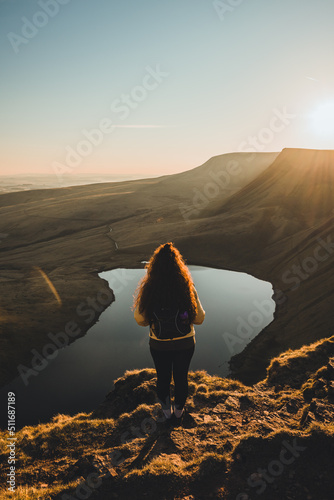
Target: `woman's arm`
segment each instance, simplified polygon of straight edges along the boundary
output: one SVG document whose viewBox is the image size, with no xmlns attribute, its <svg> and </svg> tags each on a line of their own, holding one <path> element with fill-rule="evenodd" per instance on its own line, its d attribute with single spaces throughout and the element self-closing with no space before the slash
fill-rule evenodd
<svg viewBox="0 0 334 500">
<path fill-rule="evenodd" d="M 135 309 L 134 313 L 134 317 L 139 326 L 148 326 L 150 323 L 146 319 L 139 311 L 137 306 Z"/>
<path fill-rule="evenodd" d="M 205 316 L 205 312 L 200 301 L 196 290 L 195 289 L 195 294 L 197 302 L 197 313 L 195 318 L 193 322 L 195 324 L 202 324 L 204 320 Z"/>
</svg>

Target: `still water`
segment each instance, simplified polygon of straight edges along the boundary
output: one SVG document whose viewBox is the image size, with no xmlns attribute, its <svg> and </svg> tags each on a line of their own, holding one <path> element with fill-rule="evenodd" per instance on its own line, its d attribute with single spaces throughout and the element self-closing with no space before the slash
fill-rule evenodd
<svg viewBox="0 0 334 500">
<path fill-rule="evenodd" d="M 112 389 L 114 380 L 123 375 L 125 371 L 137 368 L 154 367 L 149 351 L 148 340 L 148 327 L 139 327 L 135 321 L 131 309 L 134 292 L 138 282 L 145 273 L 144 269 L 117 269 L 112 271 L 101 273 L 100 277 L 108 281 L 115 294 L 115 300 L 101 315 L 98 322 L 89 330 L 85 336 L 59 351 L 57 356 L 48 363 L 47 367 L 36 376 L 30 376 L 26 387 L 19 376 L 0 391 L 1 400 L 5 400 L 7 391 L 16 392 L 18 426 L 48 421 L 52 416 L 59 413 L 72 414 L 82 411 L 88 412 L 95 408 L 104 400 L 104 396 Z M 206 312 L 206 318 L 202 325 L 195 326 L 196 336 L 195 352 L 189 370 L 205 369 L 209 374 L 223 376 L 229 375 L 228 362 L 232 355 L 242 351 L 250 340 L 273 320 L 275 305 L 271 298 L 273 293 L 272 284 L 256 279 L 248 274 L 195 266 L 189 266 L 200 299 Z"/>
</svg>

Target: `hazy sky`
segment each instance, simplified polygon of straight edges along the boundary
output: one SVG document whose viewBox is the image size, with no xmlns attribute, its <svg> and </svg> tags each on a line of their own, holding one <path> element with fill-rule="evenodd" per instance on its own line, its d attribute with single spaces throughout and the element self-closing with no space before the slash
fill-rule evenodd
<svg viewBox="0 0 334 500">
<path fill-rule="evenodd" d="M 334 148 L 334 62 L 334 0 L 228 0 L 224 1 L 188 0 L 0 0 L 1 25 L 1 173 L 83 174 L 88 173 L 156 174 L 177 172 L 198 166 L 212 156 L 240 150 L 277 151 L 285 147 Z"/>
</svg>

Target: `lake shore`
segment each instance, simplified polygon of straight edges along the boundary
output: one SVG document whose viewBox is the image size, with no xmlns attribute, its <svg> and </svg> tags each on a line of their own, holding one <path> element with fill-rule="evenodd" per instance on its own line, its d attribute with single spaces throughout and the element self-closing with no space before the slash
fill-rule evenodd
<svg viewBox="0 0 334 500">
<path fill-rule="evenodd" d="M 309 198 L 309 189 L 314 183 L 314 162 L 319 176 L 332 175 L 328 165 L 332 164 L 333 151 L 285 150 L 279 155 L 252 155 L 252 165 L 247 154 L 222 155 L 189 172 L 153 179 L 13 193 L 0 196 L 1 232 L 8 235 L 0 245 L 1 341 L 2 345 L 0 382 L 4 385 L 17 375 L 20 363 L 31 368 L 33 348 L 40 352 L 50 340 L 48 334 L 63 330 L 70 320 L 76 322 L 82 336 L 91 326 L 77 312 L 77 308 L 91 298 L 95 303 L 91 317 L 95 321 L 107 305 L 96 302 L 101 294 L 110 294 L 108 286 L 98 277 L 98 273 L 119 267 L 140 268 L 159 243 L 172 240 L 191 264 L 245 272 L 271 283 L 277 292 L 275 320 L 232 361 L 233 374 L 245 383 L 253 383 L 263 377 L 270 359 L 288 348 L 296 348 L 331 334 L 334 315 L 331 305 L 334 287 L 332 274 L 333 254 L 330 239 L 333 227 L 333 201 L 329 183 L 321 186 L 321 197 Z M 216 183 L 216 197 L 208 198 L 214 173 L 221 181 L 222 171 L 231 178 L 223 187 Z M 236 162 L 242 174 L 232 177 L 227 162 Z M 254 177 L 241 175 L 252 170 Z M 292 194 L 282 191 L 287 184 Z M 305 263 L 298 276 L 298 267 Z"/>
</svg>

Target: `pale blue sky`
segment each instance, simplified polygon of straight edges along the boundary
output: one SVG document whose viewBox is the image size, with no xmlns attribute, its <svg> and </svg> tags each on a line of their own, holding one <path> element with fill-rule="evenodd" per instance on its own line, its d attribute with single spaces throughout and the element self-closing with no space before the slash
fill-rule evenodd
<svg viewBox="0 0 334 500">
<path fill-rule="evenodd" d="M 334 44 L 334 2 L 330 0 L 284 0 L 273 2 L 262 0 L 229 0 L 218 2 L 199 0 L 171 0 L 167 2 L 148 0 L 0 0 L 1 96 L 2 173 L 18 172 L 63 173 L 81 174 L 90 172 L 154 175 L 185 170 L 199 165 L 214 155 L 251 148 L 260 151 L 277 151 L 285 147 L 334 148 L 333 134 L 314 128 L 310 115 L 321 105 L 334 102 L 334 70 L 332 59 Z M 98 127 L 102 120 L 110 132 L 86 137 L 84 133 Z M 162 75 L 155 78 L 151 75 L 158 67 Z M 123 101 L 132 91 L 131 102 Z M 257 139 L 251 147 L 249 137 Z"/>
</svg>

